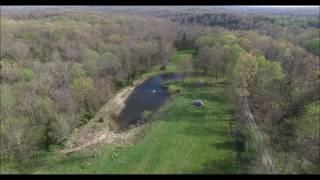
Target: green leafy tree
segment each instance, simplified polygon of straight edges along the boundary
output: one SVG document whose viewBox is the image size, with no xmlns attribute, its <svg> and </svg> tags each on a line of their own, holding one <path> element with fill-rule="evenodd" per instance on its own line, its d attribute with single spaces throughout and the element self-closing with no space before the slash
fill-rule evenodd
<svg viewBox="0 0 320 180">
<path fill-rule="evenodd" d="M 89 49 L 87 49 L 84 53 L 83 57 L 84 61 L 84 68 L 88 74 L 88 75 L 92 77 L 96 76 L 98 67 L 97 66 L 98 61 L 100 60 L 100 56 L 96 51 Z"/>
<path fill-rule="evenodd" d="M 185 54 L 187 55 L 182 55 L 179 61 L 178 62 L 179 66 L 178 66 L 180 70 L 183 74 L 183 81 L 185 80 L 187 73 L 191 71 L 192 67 L 192 55 L 190 54 Z"/>
<path fill-rule="evenodd" d="M 86 73 L 84 69 L 83 70 L 83 65 L 78 63 L 74 63 L 76 64 L 73 64 L 71 71 L 72 73 L 73 79 L 78 78 L 84 76 L 86 76 Z"/>
<path fill-rule="evenodd" d="M 257 57 L 257 61 L 258 65 L 257 72 L 254 78 L 254 85 L 255 93 L 257 94 L 264 95 L 268 94 L 273 93 L 273 86 L 275 81 L 280 81 L 284 80 L 285 76 L 282 68 L 280 64 L 281 63 L 268 61 L 262 56 L 258 56 L 260 57 Z"/>
<path fill-rule="evenodd" d="M 221 36 L 220 40 L 220 44 L 222 45 L 226 45 L 231 46 L 236 44 L 238 40 L 236 36 L 233 34 L 229 32 L 223 33 L 224 35 Z"/>
<path fill-rule="evenodd" d="M 320 38 L 316 38 L 314 39 L 313 39 L 309 41 L 305 44 L 305 46 L 308 50 L 317 55 L 320 55 Z"/>
<path fill-rule="evenodd" d="M 233 79 L 236 84 L 237 89 L 240 94 L 245 95 L 249 95 L 249 91 L 248 91 L 254 78 L 257 71 L 257 64 L 256 60 L 254 56 L 243 51 L 240 54 L 238 59 L 233 69 Z"/>
<path fill-rule="evenodd" d="M 198 48 L 208 46 L 206 47 L 210 47 L 216 45 L 218 42 L 216 37 L 211 35 L 204 35 L 206 36 L 201 36 L 201 37 L 197 39 L 195 43 Z"/>
<path fill-rule="evenodd" d="M 1 154 L 10 155 L 14 155 L 15 158 L 22 158 L 26 156 L 31 155 L 30 153 L 33 148 L 34 148 L 35 142 L 32 138 L 32 128 L 30 128 L 31 123 L 30 119 L 29 119 L 25 117 L 11 117 L 1 121 L 1 149 L 0 147 Z M 4 156 L 1 156 L 1 160 L 3 160 Z"/>
<path fill-rule="evenodd" d="M 25 81 L 29 81 L 36 78 L 36 76 L 34 72 L 33 71 L 33 70 L 23 67 L 19 70 L 19 74 L 20 78 L 21 79 Z"/>
<path fill-rule="evenodd" d="M 0 87 L 0 91 L 1 99 L 0 97 L 1 103 L 0 102 L 1 111 L 1 115 L 3 118 L 8 117 L 14 112 L 15 107 L 16 103 L 17 103 L 15 94 L 13 89 L 10 85 L 6 84 L 2 84 Z M 1 123 L 1 119 L 0 121 Z"/>
<path fill-rule="evenodd" d="M 320 105 L 320 101 L 316 101 L 316 102 L 310 104 L 306 106 L 302 116 L 301 119 L 301 124 L 297 127 L 299 127 L 299 132 L 301 135 L 301 136 L 310 138 L 315 140 L 318 138 L 320 138 L 320 123 L 319 119 L 320 115 L 320 109 L 319 111 Z"/>
<path fill-rule="evenodd" d="M 80 77 L 73 80 L 70 86 L 73 93 L 76 99 L 76 100 L 80 102 L 80 104 L 85 105 L 86 101 L 88 101 L 88 98 L 93 94 L 95 94 L 95 90 L 94 83 L 92 79 L 88 77 Z"/>
<path fill-rule="evenodd" d="M 118 71 L 121 66 L 121 62 L 118 57 L 113 54 L 109 52 L 106 52 L 101 56 L 97 62 L 97 71 L 100 76 L 114 75 L 118 73 Z"/>
</svg>

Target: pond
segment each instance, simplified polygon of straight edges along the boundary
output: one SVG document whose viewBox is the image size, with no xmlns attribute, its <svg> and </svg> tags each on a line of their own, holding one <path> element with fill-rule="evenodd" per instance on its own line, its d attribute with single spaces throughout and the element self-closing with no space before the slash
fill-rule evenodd
<svg viewBox="0 0 320 180">
<path fill-rule="evenodd" d="M 120 113 L 118 117 L 118 122 L 121 128 L 127 128 L 131 125 L 136 124 L 140 121 L 140 123 L 143 119 L 143 112 L 148 111 L 155 112 L 160 109 L 161 105 L 162 107 L 168 99 L 169 95 L 163 87 L 164 83 L 169 80 L 177 80 L 181 79 L 181 75 L 176 73 L 165 73 L 154 77 L 153 77 L 145 81 L 140 85 L 135 88 L 131 94 L 127 99 L 125 103 L 126 104 L 124 108 Z"/>
</svg>

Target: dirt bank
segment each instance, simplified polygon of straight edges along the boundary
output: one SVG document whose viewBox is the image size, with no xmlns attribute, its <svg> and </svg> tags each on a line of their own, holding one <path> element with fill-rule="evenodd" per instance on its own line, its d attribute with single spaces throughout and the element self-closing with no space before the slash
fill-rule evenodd
<svg viewBox="0 0 320 180">
<path fill-rule="evenodd" d="M 136 127 L 132 129 L 125 132 L 117 133 L 111 130 L 111 125 L 113 122 L 112 115 L 118 115 L 122 111 L 125 106 L 125 102 L 135 88 L 144 82 L 149 76 L 144 77 L 133 82 L 133 86 L 127 87 L 121 90 L 97 112 L 94 118 L 90 120 L 87 124 L 76 130 L 70 137 L 66 143 L 64 149 L 59 152 L 62 154 L 69 153 L 74 151 L 78 151 L 92 145 L 99 143 L 130 143 L 134 137 L 135 134 L 143 128 L 143 126 Z M 158 75 L 156 73 L 152 75 Z"/>
<path fill-rule="evenodd" d="M 64 148 L 60 153 L 67 153 L 80 150 L 87 147 L 100 142 L 107 143 L 111 143 L 120 139 L 126 138 L 132 134 L 137 131 L 138 128 L 136 128 L 126 132 L 117 134 L 111 131 L 109 122 L 110 123 L 111 119 L 112 121 L 111 114 L 119 114 L 125 106 L 125 101 L 132 91 L 133 91 L 134 87 L 128 87 L 123 89 L 113 98 L 100 109 L 93 119 L 92 119 L 85 125 L 79 129 L 76 129 L 75 131 L 68 140 Z"/>
</svg>

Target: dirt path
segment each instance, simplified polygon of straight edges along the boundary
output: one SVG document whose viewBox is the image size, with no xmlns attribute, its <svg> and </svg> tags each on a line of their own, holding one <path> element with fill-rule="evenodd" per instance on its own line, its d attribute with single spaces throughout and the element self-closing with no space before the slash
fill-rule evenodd
<svg viewBox="0 0 320 180">
<path fill-rule="evenodd" d="M 245 96 L 243 96 L 243 103 L 244 107 L 245 115 L 247 118 L 249 125 L 254 131 L 255 136 L 262 145 L 263 147 L 262 162 L 265 166 L 267 169 L 267 173 L 270 174 L 276 174 L 275 167 L 274 169 L 273 163 L 271 157 L 268 152 L 267 148 L 265 147 L 263 137 L 257 125 L 256 125 L 254 117 L 249 107 L 247 97 Z"/>
<path fill-rule="evenodd" d="M 108 132 L 102 133 L 98 135 L 94 138 L 87 142 L 76 147 L 65 149 L 59 152 L 62 154 L 64 154 L 81 150 L 90 146 L 100 143 L 104 143 L 108 144 L 113 143 L 126 143 L 130 142 L 136 133 L 137 132 L 141 129 L 141 127 L 137 127 L 135 128 L 123 133 L 118 133 L 116 134 L 111 131 L 112 132 Z"/>
</svg>

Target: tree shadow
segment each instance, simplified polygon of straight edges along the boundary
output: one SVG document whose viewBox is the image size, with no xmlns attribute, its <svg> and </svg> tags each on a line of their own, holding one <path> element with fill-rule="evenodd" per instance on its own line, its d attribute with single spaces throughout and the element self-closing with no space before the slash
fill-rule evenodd
<svg viewBox="0 0 320 180">
<path fill-rule="evenodd" d="M 198 82 L 187 82 L 180 81 L 176 82 L 176 83 L 186 89 L 193 88 L 204 88 L 211 87 L 215 87 L 215 85 L 211 83 L 205 82 L 202 83 Z"/>
<path fill-rule="evenodd" d="M 238 172 L 237 169 L 236 159 L 231 154 L 223 157 L 216 157 L 219 159 L 213 159 L 209 160 L 206 162 L 201 164 L 202 168 L 194 172 L 196 174 L 235 174 Z M 226 142 L 215 143 L 211 145 L 213 149 L 217 149 L 226 151 L 230 150 L 231 151 L 236 151 L 236 149 L 234 141 L 224 141 Z"/>
<path fill-rule="evenodd" d="M 71 154 L 62 155 L 47 153 L 42 153 L 44 154 L 40 154 L 36 157 L 31 160 L 29 160 L 26 162 L 22 162 L 17 168 L 20 172 L 24 173 L 28 173 L 39 170 L 40 169 L 49 169 L 52 167 L 54 167 L 66 165 L 75 164 L 79 165 L 79 167 L 84 168 L 84 163 L 88 160 L 92 158 L 92 155 L 88 155 L 69 153 Z"/>
<path fill-rule="evenodd" d="M 235 144 L 236 145 L 234 141 L 224 141 L 226 142 L 215 143 L 211 145 L 213 147 L 218 149 L 227 150 L 236 150 Z"/>
<path fill-rule="evenodd" d="M 195 171 L 194 174 L 235 174 L 236 172 L 236 162 L 230 157 L 229 157 L 225 159 L 213 160 L 208 161 L 202 164 L 202 169 Z"/>
<path fill-rule="evenodd" d="M 207 101 L 215 102 L 224 104 L 225 102 L 225 98 L 222 96 L 216 95 L 206 92 L 200 92 L 195 94 L 191 93 L 187 93 L 186 92 L 185 97 L 191 100 L 199 99 Z"/>
<path fill-rule="evenodd" d="M 228 135 L 227 131 L 216 129 L 204 127 L 188 126 L 190 127 L 188 127 L 184 129 L 184 133 L 189 136 L 198 136 L 202 137 L 213 136 L 226 136 Z"/>
<path fill-rule="evenodd" d="M 181 110 L 180 108 L 179 110 L 172 108 L 166 112 L 168 115 L 172 113 L 174 113 L 177 118 L 163 118 L 163 120 L 168 121 L 186 121 L 203 122 L 205 119 L 205 114 L 203 112 L 195 111 L 187 109 L 188 108 Z M 190 106 L 192 106 L 191 103 Z M 189 118 L 192 117 L 194 118 Z"/>
<path fill-rule="evenodd" d="M 73 154 L 65 155 L 61 157 L 57 161 L 47 164 L 47 169 L 51 168 L 49 167 L 66 166 L 71 166 L 75 165 L 82 169 L 86 169 L 87 167 L 86 163 L 90 160 L 94 158 L 94 156 L 93 155 L 89 155 L 77 154 L 78 155 L 71 153 Z"/>
</svg>

